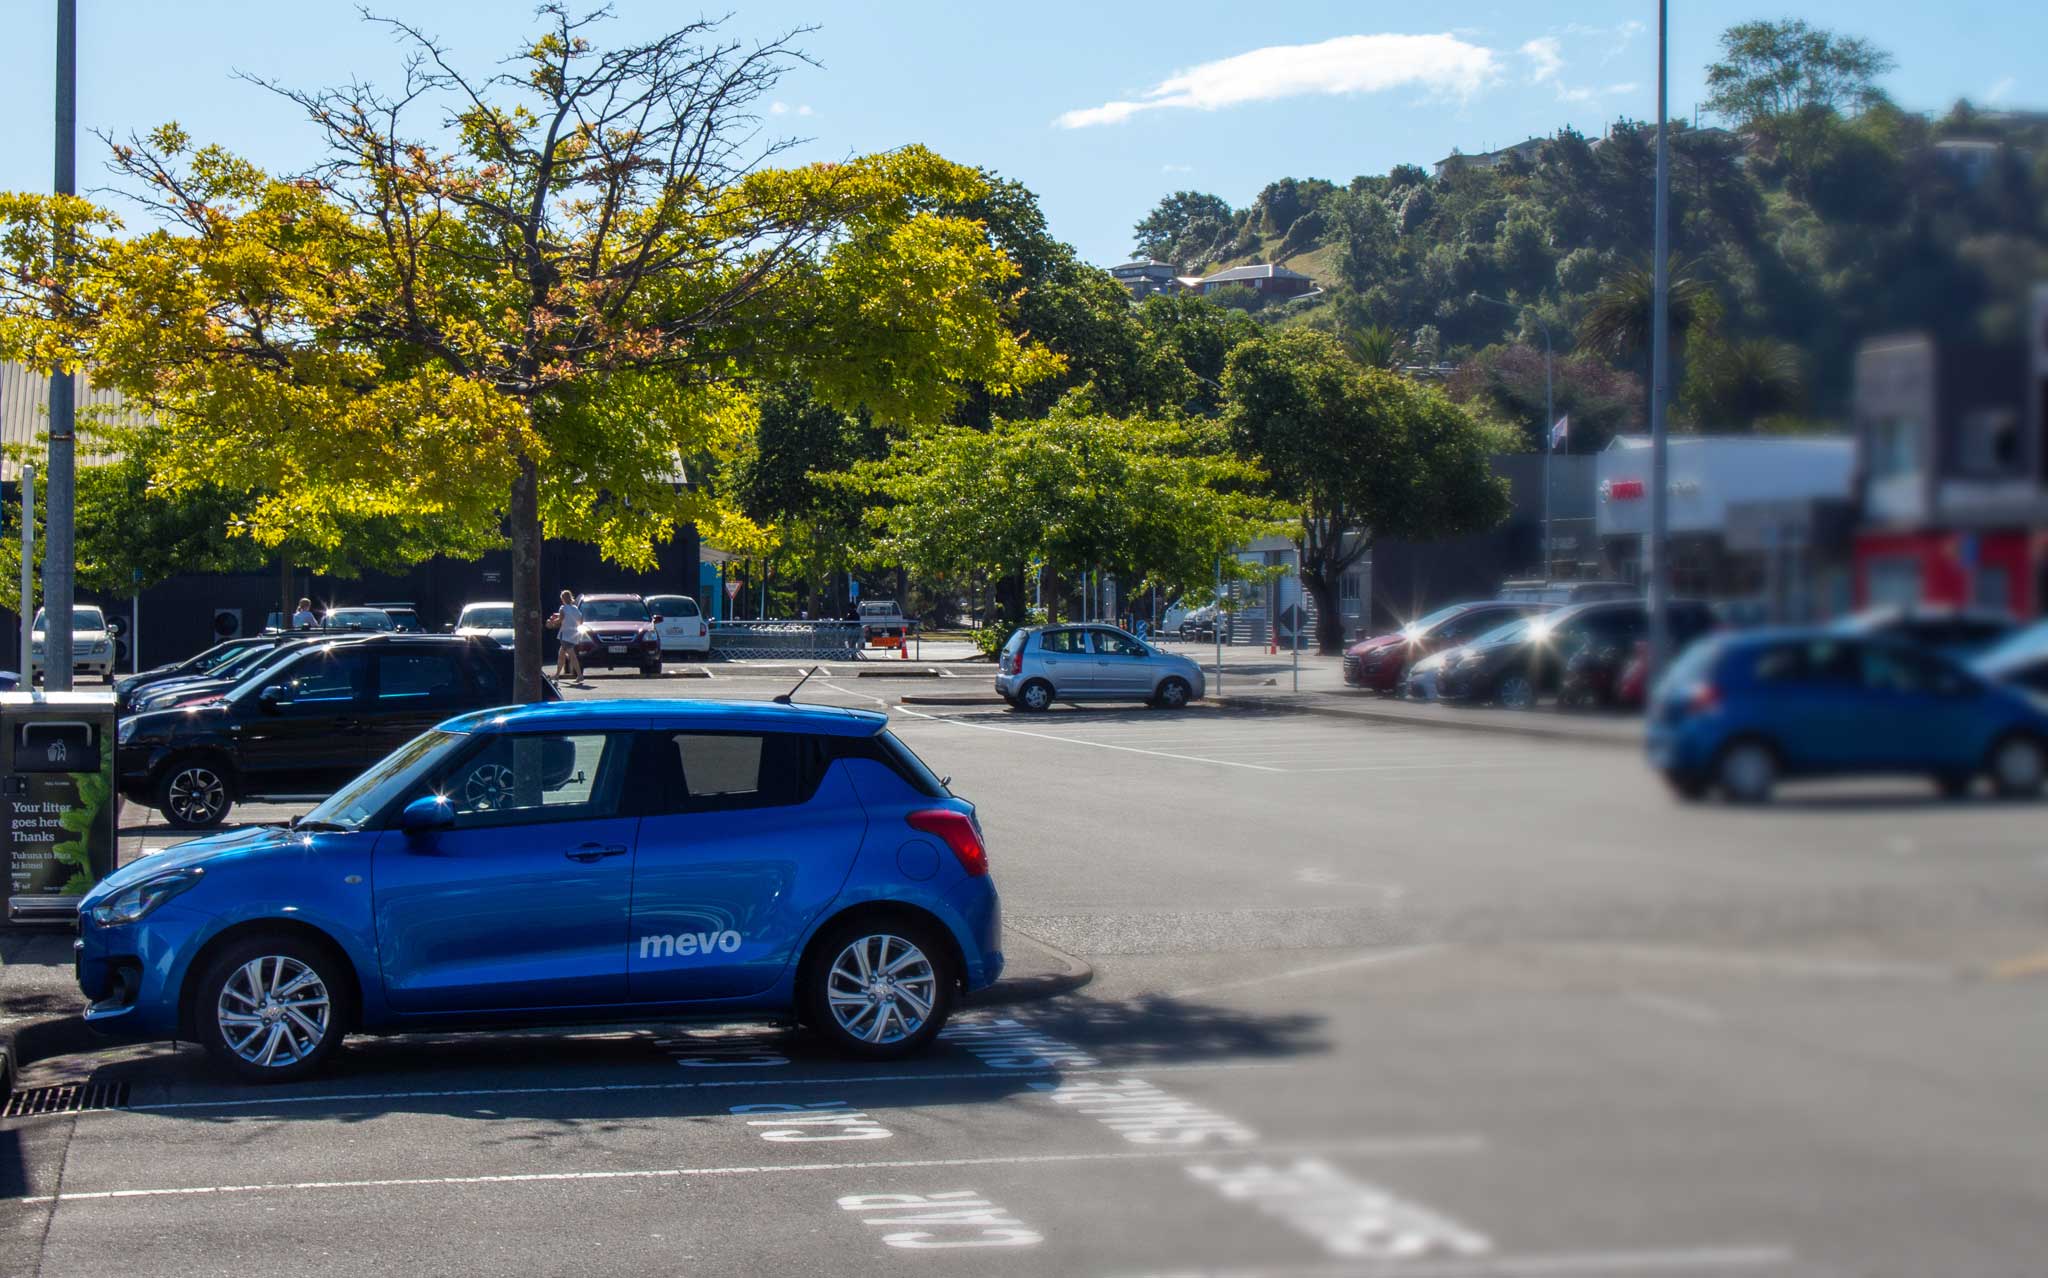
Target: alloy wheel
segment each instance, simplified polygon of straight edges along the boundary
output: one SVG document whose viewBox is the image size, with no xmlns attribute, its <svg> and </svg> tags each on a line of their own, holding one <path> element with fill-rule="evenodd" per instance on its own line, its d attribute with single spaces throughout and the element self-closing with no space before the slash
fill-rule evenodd
<svg viewBox="0 0 2048 1278">
<path fill-rule="evenodd" d="M 1169 709 L 1180 709 L 1188 703 L 1189 690 L 1186 684 L 1177 679 L 1169 679 L 1159 688 L 1158 699 L 1161 705 Z"/>
<path fill-rule="evenodd" d="M 1041 711 L 1049 708 L 1052 698 L 1050 689 L 1042 683 L 1032 683 L 1023 690 L 1020 700 L 1027 710 Z"/>
<path fill-rule="evenodd" d="M 918 947 L 902 937 L 884 933 L 862 936 L 843 948 L 830 967 L 825 991 L 829 1009 L 840 1029 L 851 1037 L 876 1045 L 894 1044 L 916 1035 L 932 1014 L 938 998 L 937 977 L 932 963 Z"/>
<path fill-rule="evenodd" d="M 1999 792 L 2009 795 L 2026 795 L 2039 792 L 2048 778 L 2048 759 L 2044 759 L 2042 748 L 2034 742 L 2020 738 L 2013 738 L 2001 744 L 1995 754 L 1992 770 Z"/>
<path fill-rule="evenodd" d="M 318 973 L 307 964 L 286 954 L 255 957 L 235 970 L 223 985 L 216 1006 L 217 1022 L 225 1045 L 244 1062 L 263 1068 L 281 1068 L 298 1063 L 313 1054 L 326 1039 L 331 1023 L 331 1003 L 328 990 Z"/>
<path fill-rule="evenodd" d="M 1765 745 L 1752 741 L 1739 743 L 1731 748 L 1723 759 L 1720 769 L 1720 779 L 1729 796 L 1741 802 L 1756 802 L 1767 798 L 1776 780 L 1777 768 L 1776 759 Z"/>
<path fill-rule="evenodd" d="M 193 765 L 182 769 L 173 775 L 166 792 L 167 803 L 171 816 L 198 827 L 215 821 L 226 805 L 225 785 L 218 773 L 205 766 Z"/>
<path fill-rule="evenodd" d="M 1504 679 L 1498 691 L 1498 700 L 1502 706 L 1518 710 L 1531 708 L 1535 700 L 1534 688 L 1525 676 L 1515 675 Z"/>
<path fill-rule="evenodd" d="M 464 798 L 467 806 L 473 810 L 498 810 L 508 803 L 514 791 L 514 775 L 511 768 L 503 764 L 487 763 L 474 768 L 464 782 Z"/>
</svg>

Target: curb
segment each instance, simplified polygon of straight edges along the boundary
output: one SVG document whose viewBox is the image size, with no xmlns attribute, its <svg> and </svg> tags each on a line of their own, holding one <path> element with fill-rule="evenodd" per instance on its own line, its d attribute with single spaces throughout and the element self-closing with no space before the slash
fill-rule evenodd
<svg viewBox="0 0 2048 1278">
<path fill-rule="evenodd" d="M 1006 946 L 1012 949 L 1033 948 L 1042 951 L 1060 964 L 1063 970 L 1015 977 L 1006 975 L 986 989 L 967 995 L 961 1002 L 962 1007 L 996 1007 L 1041 1001 L 1078 990 L 1091 982 L 1094 975 L 1092 964 L 1024 933 L 1006 929 Z"/>
<path fill-rule="evenodd" d="M 1327 717 L 1397 724 L 1425 729 L 1439 728 L 1460 731 L 1574 742 L 1583 744 L 1630 749 L 1641 748 L 1640 734 L 1624 738 L 1612 735 L 1587 733 L 1538 723 L 1514 722 L 1496 722 L 1467 717 L 1464 712 L 1447 713 L 1440 720 L 1380 711 L 1371 706 L 1345 707 L 1294 701 L 1286 696 L 1210 698 L 1225 708 L 1278 710 Z M 1503 716 L 1516 712 L 1500 711 Z"/>
<path fill-rule="evenodd" d="M 897 698 L 900 704 L 949 706 L 1000 705 L 1006 704 L 1001 697 L 993 693 L 929 693 L 925 694 L 907 694 Z"/>
<path fill-rule="evenodd" d="M 874 678 L 924 678 L 945 677 L 936 668 L 911 666 L 907 668 L 879 670 L 866 670 L 856 671 L 854 677 L 863 679 Z"/>
</svg>

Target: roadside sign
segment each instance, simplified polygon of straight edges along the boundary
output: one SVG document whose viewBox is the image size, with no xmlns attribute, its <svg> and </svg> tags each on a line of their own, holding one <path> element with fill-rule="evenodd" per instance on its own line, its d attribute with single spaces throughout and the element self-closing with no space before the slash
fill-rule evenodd
<svg viewBox="0 0 2048 1278">
<path fill-rule="evenodd" d="M 858 600 L 860 593 L 860 586 L 857 580 L 849 579 L 849 598 L 852 600 Z"/>
<path fill-rule="evenodd" d="M 742 586 L 741 582 L 734 580 L 725 583 L 725 590 L 729 599 L 735 599 L 740 592 Z"/>
</svg>

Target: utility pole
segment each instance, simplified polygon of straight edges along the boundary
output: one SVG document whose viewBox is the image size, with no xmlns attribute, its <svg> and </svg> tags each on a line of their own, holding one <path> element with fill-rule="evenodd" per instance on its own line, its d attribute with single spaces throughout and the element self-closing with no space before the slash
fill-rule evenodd
<svg viewBox="0 0 2048 1278">
<path fill-rule="evenodd" d="M 1667 115 L 1668 73 L 1668 0 L 1658 0 L 1657 132 L 1654 215 L 1654 285 L 1652 331 L 1652 356 L 1650 525 L 1646 575 L 1649 630 L 1649 674 L 1652 684 L 1664 672 L 1668 656 L 1668 486 L 1666 429 L 1670 387 L 1669 283 L 1669 127 Z"/>
<path fill-rule="evenodd" d="M 71 691 L 73 674 L 75 390 L 73 373 L 60 367 L 51 377 L 49 401 L 50 422 L 44 559 L 45 639 L 44 684 L 46 691 Z M 76 69 L 76 0 L 57 0 L 57 22 L 54 189 L 58 195 L 75 195 Z M 61 239 L 52 247 L 60 261 L 69 255 L 69 245 Z"/>
<path fill-rule="evenodd" d="M 20 486 L 22 509 L 20 572 L 20 667 L 23 690 L 33 690 L 32 634 L 35 609 L 35 573 L 34 568 L 36 471 L 32 465 L 25 465 L 21 470 Z"/>
</svg>

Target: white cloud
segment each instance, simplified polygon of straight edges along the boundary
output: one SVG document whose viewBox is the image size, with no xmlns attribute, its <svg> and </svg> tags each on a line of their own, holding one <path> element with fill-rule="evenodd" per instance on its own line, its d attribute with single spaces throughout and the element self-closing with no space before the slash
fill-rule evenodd
<svg viewBox="0 0 2048 1278">
<path fill-rule="evenodd" d="M 1558 96 L 1561 101 L 1577 103 L 1591 101 L 1601 97 L 1626 95 L 1637 92 L 1641 85 L 1635 82 L 1623 82 L 1597 88 L 1580 86 L 1570 87 L 1559 86 Z"/>
<path fill-rule="evenodd" d="M 769 109 L 771 115 L 779 116 L 793 114 L 802 117 L 808 117 L 814 114 L 813 108 L 808 105 L 792 105 L 778 100 L 771 103 Z"/>
<path fill-rule="evenodd" d="M 1984 91 L 1983 99 L 1986 104 L 1997 104 L 2007 101 L 2017 86 L 2016 77 L 2008 75 L 1996 81 Z"/>
<path fill-rule="evenodd" d="M 1564 65 L 1560 40 L 1552 35 L 1529 40 L 1521 46 L 1519 52 L 1532 62 L 1531 81 L 1539 84 L 1555 80 Z"/>
<path fill-rule="evenodd" d="M 1470 97 L 1500 75 L 1494 52 L 1448 34 L 1422 35 L 1380 34 L 1344 36 L 1314 44 L 1266 47 L 1180 71 L 1138 97 L 1065 112 L 1054 123 L 1070 129 L 1123 122 L 1144 111 L 1172 108 L 1208 110 L 1307 95 L 1348 95 L 1417 86 L 1439 96 Z"/>
<path fill-rule="evenodd" d="M 1162 173 L 1189 173 L 1193 171 L 1193 165 L 1187 164 L 1164 163 L 1161 167 Z"/>
</svg>

